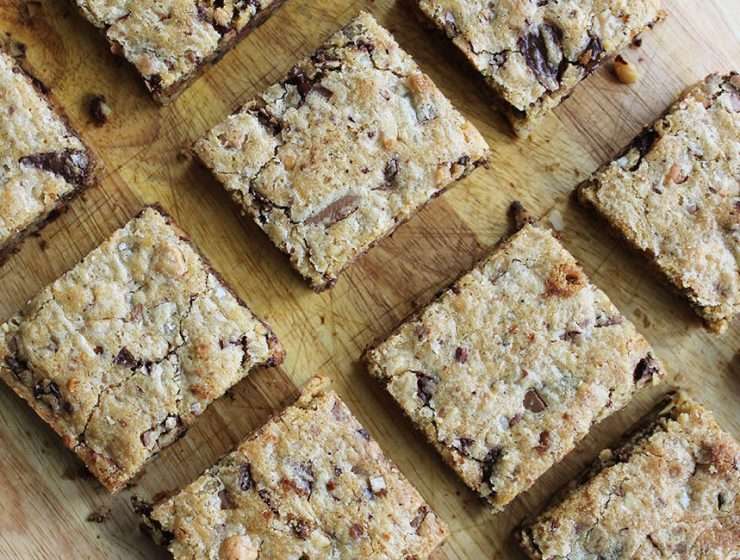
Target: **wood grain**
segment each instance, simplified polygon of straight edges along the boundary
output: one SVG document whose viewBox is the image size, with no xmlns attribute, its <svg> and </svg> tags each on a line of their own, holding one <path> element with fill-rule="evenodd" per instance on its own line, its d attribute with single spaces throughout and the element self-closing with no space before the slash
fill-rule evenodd
<svg viewBox="0 0 740 560">
<path fill-rule="evenodd" d="M 606 233 L 597 220 L 569 201 L 573 187 L 628 142 L 643 126 L 656 118 L 679 92 L 711 71 L 728 71 L 740 58 L 740 3 L 721 0 L 665 0 L 670 17 L 644 38 L 643 46 L 624 53 L 640 69 L 642 80 L 630 87 L 618 84 L 605 67 L 590 79 L 528 140 L 515 140 L 476 79 L 453 48 L 423 28 L 403 1 L 291 0 L 275 16 L 202 77 L 172 105 L 161 109 L 149 98 L 134 71 L 113 57 L 97 33 L 63 0 L 43 0 L 38 15 L 28 18 L 20 0 L 0 0 L 0 29 L 27 43 L 30 61 L 65 106 L 73 122 L 107 165 L 101 184 L 73 203 L 69 211 L 25 244 L 0 270 L 0 320 L 8 317 L 41 288 L 70 267 L 147 202 L 161 202 L 253 309 L 271 323 L 289 352 L 282 368 L 258 371 L 209 409 L 188 435 L 150 464 L 134 488 L 112 499 L 93 481 L 80 476 L 80 463 L 34 415 L 3 386 L 0 395 L 0 558 L 74 558 L 147 559 L 168 557 L 139 533 L 129 502 L 132 493 L 146 498 L 184 485 L 296 395 L 296 388 L 317 372 L 329 374 L 352 410 L 451 527 L 452 536 L 437 559 L 523 558 L 509 537 L 511 529 L 645 412 L 665 387 L 640 396 L 625 410 L 603 423 L 567 458 L 501 514 L 493 517 L 426 445 L 358 361 L 363 350 L 484 255 L 506 229 L 506 207 L 517 198 L 539 215 L 557 211 L 565 223 L 562 239 L 592 278 L 643 331 L 672 372 L 671 383 L 680 383 L 715 411 L 724 428 L 740 438 L 740 330 L 736 321 L 724 336 L 708 335 L 685 304 L 648 275 L 643 262 Z M 244 221 L 214 178 L 185 155 L 182 149 L 288 70 L 297 58 L 313 51 L 325 37 L 362 9 L 368 9 L 389 29 L 450 98 L 483 132 L 495 153 L 489 170 L 480 170 L 440 198 L 354 265 L 333 290 L 319 295 L 310 291 L 256 226 Z M 105 94 L 114 112 L 111 122 L 98 129 L 84 110 L 89 94 Z M 86 521 L 90 512 L 112 510 L 101 525 Z"/>
</svg>

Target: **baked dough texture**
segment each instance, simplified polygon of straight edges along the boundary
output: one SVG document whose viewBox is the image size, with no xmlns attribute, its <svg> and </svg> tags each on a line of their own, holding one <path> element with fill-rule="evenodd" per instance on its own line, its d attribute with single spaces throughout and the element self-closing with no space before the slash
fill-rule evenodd
<svg viewBox="0 0 740 560">
<path fill-rule="evenodd" d="M 722 332 L 740 309 L 740 75 L 733 72 L 725 75 L 712 74 L 691 89 L 668 110 L 667 114 L 638 136 L 620 156 L 600 169 L 578 189 L 580 199 L 606 219 L 627 242 L 646 256 L 661 275 L 688 300 L 710 329 Z"/>
<path fill-rule="evenodd" d="M 489 152 L 486 142 L 472 124 L 463 118 L 384 28 L 364 12 L 291 70 L 288 76 L 213 129 L 195 145 L 195 151 L 241 207 L 290 258 L 294 267 L 318 291 L 332 286 L 343 269 L 453 183 L 486 162 Z"/>
<path fill-rule="evenodd" d="M 628 558 L 636 560 L 728 560 L 740 557 L 740 445 L 721 429 L 709 411 L 685 396 L 676 395 L 648 426 L 637 433 L 620 449 L 604 451 L 584 482 L 569 492 L 521 532 L 519 537 L 530 557 L 536 560 L 589 560 L 599 558 Z"/>
<path fill-rule="evenodd" d="M 228 288 L 167 216 L 153 208 L 148 208 L 24 306 L 21 311 L 0 327 L 0 377 L 37 412 L 63 439 L 108 490 L 114 492 L 124 487 L 155 454 L 179 438 L 212 401 L 247 375 L 254 366 L 279 364 L 284 354 L 273 333 Z"/>
<path fill-rule="evenodd" d="M 547 229 L 528 223 L 439 297 L 366 355 L 370 373 L 381 381 L 399 405 L 467 485 L 486 500 L 498 512 L 575 447 L 594 425 L 627 404 L 637 390 L 662 378 L 662 368 L 648 343 L 589 279 L 577 263 Z"/>
<path fill-rule="evenodd" d="M 392 560 L 427 559 L 446 537 L 446 527 L 393 464 L 385 456 L 377 444 L 322 378 L 313 378 L 298 402 L 270 421 L 180 493 L 144 512 L 156 539 L 168 545 L 175 560 L 306 559 L 352 560 L 357 559 Z"/>
</svg>

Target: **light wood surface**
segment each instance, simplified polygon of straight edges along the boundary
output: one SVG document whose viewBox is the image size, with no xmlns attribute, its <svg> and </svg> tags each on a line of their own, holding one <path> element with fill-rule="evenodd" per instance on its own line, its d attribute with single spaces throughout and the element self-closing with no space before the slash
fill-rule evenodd
<svg viewBox="0 0 740 560">
<path fill-rule="evenodd" d="M 538 214 L 556 211 L 564 223 L 563 242 L 583 264 L 587 273 L 643 331 L 672 372 L 670 382 L 681 384 L 715 411 L 722 426 L 740 438 L 740 331 L 737 320 L 723 337 L 707 334 L 686 304 L 649 276 L 643 263 L 605 232 L 599 223 L 568 199 L 575 185 L 627 143 L 641 128 L 659 115 L 679 92 L 711 71 L 728 71 L 740 58 L 740 2 L 725 0 L 665 0 L 669 18 L 624 55 L 638 66 L 643 79 L 631 87 L 617 84 L 606 67 L 590 78 L 529 140 L 515 140 L 468 67 L 450 46 L 424 29 L 400 0 L 290 0 L 275 16 L 202 77 L 172 105 L 162 109 L 150 100 L 134 71 L 111 56 L 104 41 L 62 0 L 45 0 L 31 19 L 19 0 L 0 0 L 0 28 L 28 45 L 28 58 L 65 106 L 72 121 L 105 162 L 106 172 L 100 185 L 73 203 L 69 211 L 28 242 L 0 271 L 0 320 L 8 317 L 43 286 L 61 274 L 146 203 L 161 202 L 255 311 L 271 323 L 289 352 L 282 368 L 258 371 L 210 409 L 189 434 L 151 463 L 135 486 L 113 499 L 81 473 L 80 464 L 40 420 L 4 387 L 0 387 L 0 558 L 148 559 L 168 557 L 139 532 L 129 501 L 133 494 L 146 498 L 186 484 L 275 412 L 295 398 L 297 388 L 316 372 L 326 372 L 357 416 L 451 528 L 451 537 L 436 559 L 523 558 L 509 536 L 512 527 L 576 473 L 650 407 L 664 388 L 641 395 L 627 409 L 604 422 L 565 460 L 499 515 L 494 515 L 447 469 L 363 368 L 359 359 L 364 348 L 472 265 L 505 233 L 507 205 L 516 198 Z M 257 227 L 240 218 L 233 204 L 209 173 L 182 155 L 182 149 L 237 107 L 283 75 L 298 57 L 312 52 L 324 38 L 362 9 L 370 10 L 484 134 L 494 151 L 492 165 L 460 183 L 354 265 L 333 290 L 319 295 L 312 293 Z M 89 94 L 105 94 L 114 112 L 111 122 L 100 129 L 92 124 L 83 104 Z M 87 522 L 89 513 L 112 510 L 104 523 Z"/>
</svg>

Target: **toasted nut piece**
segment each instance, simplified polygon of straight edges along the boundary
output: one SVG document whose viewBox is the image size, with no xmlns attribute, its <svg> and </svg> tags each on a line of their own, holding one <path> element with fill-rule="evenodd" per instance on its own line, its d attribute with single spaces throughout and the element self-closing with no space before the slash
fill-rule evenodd
<svg viewBox="0 0 740 560">
<path fill-rule="evenodd" d="M 219 560 L 257 560 L 259 553 L 259 549 L 248 536 L 235 535 L 230 537 L 225 540 L 220 548 L 219 555 Z"/>
<path fill-rule="evenodd" d="M 615 74 L 619 81 L 625 84 L 633 84 L 639 80 L 639 75 L 635 66 L 630 63 L 619 54 L 615 59 L 613 67 Z"/>
</svg>

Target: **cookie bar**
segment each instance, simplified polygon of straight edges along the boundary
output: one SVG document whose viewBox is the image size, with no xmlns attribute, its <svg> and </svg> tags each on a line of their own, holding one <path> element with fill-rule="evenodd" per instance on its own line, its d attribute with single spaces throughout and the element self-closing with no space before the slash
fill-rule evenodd
<svg viewBox="0 0 740 560">
<path fill-rule="evenodd" d="M 585 482 L 568 493 L 518 535 L 524 547 L 532 559 L 642 558 L 647 559 L 686 559 L 721 560 L 740 557 L 740 445 L 720 428 L 709 411 L 685 397 L 675 396 L 671 402 L 657 417 L 649 428 L 642 430 L 619 450 L 603 452 L 592 473 L 588 474 Z"/>
<path fill-rule="evenodd" d="M 114 53 L 121 55 L 133 65 L 144 79 L 147 88 L 158 102 L 165 104 L 173 100 L 201 73 L 211 64 L 218 60 L 244 37 L 268 18 L 286 0 L 74 0 L 83 16 L 104 33 Z"/>
<path fill-rule="evenodd" d="M 535 123 L 569 96 L 573 89 L 608 57 L 622 50 L 640 34 L 663 17 L 660 0 L 600 0 L 596 2 L 546 2 L 499 0 L 415 0 L 423 13 L 450 38 L 483 77 L 498 99 L 503 110 L 518 134 L 528 133 Z"/>
<path fill-rule="evenodd" d="M 241 560 L 263 558 L 309 558 L 356 559 L 360 558 L 425 559 L 446 537 L 446 527 L 398 470 L 384 455 L 381 449 L 322 378 L 314 378 L 297 403 L 269 422 L 177 495 L 143 511 L 156 540 L 168 545 L 175 559 Z"/>
<path fill-rule="evenodd" d="M 663 277 L 685 296 L 711 329 L 721 331 L 740 310 L 740 146 L 740 75 L 734 72 L 723 76 L 713 74 L 691 89 L 669 109 L 666 115 L 645 131 L 617 158 L 600 169 L 578 189 L 580 199 L 604 217 L 628 243 L 644 254 Z"/>
<path fill-rule="evenodd" d="M 62 112 L 57 109 L 44 85 L 21 68 L 23 48 L 0 35 L 0 263 L 6 258 L 26 235 L 38 229 L 72 197 L 95 181 L 95 158 L 68 124 Z M 16 59 L 8 49 L 14 46 L 18 48 Z"/>
<path fill-rule="evenodd" d="M 55 430 L 109 491 L 120 491 L 155 454 L 181 436 L 210 403 L 245 376 L 253 366 L 279 364 L 283 351 L 268 326 L 257 319 L 223 282 L 169 218 L 155 208 L 148 208 L 86 257 L 81 263 L 50 285 L 0 328 L 0 377 Z"/>
<path fill-rule="evenodd" d="M 294 67 L 287 77 L 219 125 L 196 144 L 195 151 L 245 211 L 290 258 L 294 267 L 318 290 L 331 287 L 345 267 L 454 182 L 485 162 L 489 151 L 480 133 L 464 119 L 394 40 L 368 13 L 361 14 L 308 58 Z"/>
<path fill-rule="evenodd" d="M 494 511 L 499 511 L 569 452 L 586 435 L 592 425 L 624 406 L 637 390 L 658 380 L 663 372 L 648 343 L 618 311 L 603 292 L 593 286 L 575 260 L 546 229 L 528 223 L 448 290 L 366 355 L 370 373 L 377 378 L 465 483 L 489 502 Z"/>
</svg>

